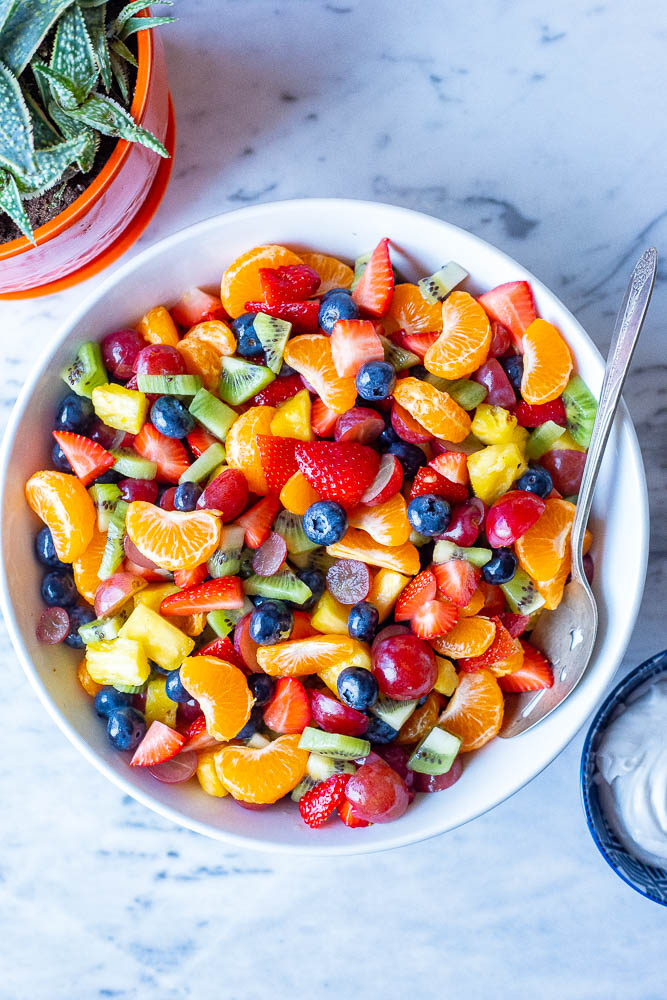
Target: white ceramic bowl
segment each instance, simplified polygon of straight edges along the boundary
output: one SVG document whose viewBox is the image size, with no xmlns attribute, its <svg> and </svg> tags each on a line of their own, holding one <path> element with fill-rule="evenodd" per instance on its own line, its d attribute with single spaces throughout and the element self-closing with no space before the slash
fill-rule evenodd
<svg viewBox="0 0 667 1000">
<path fill-rule="evenodd" d="M 261 812 L 245 810 L 230 800 L 206 797 L 194 782 L 173 786 L 161 784 L 139 769 L 129 770 L 126 758 L 110 748 L 103 726 L 78 684 L 74 668 L 81 655 L 67 648 L 42 645 L 35 639 L 35 626 L 41 611 L 39 587 L 42 570 L 32 556 L 32 541 L 39 524 L 24 502 L 23 485 L 32 472 L 50 465 L 50 430 L 56 405 L 65 390 L 58 373 L 83 341 L 133 323 L 152 305 L 172 302 L 193 284 L 216 286 L 225 267 L 242 252 L 258 244 L 274 242 L 323 251 L 351 261 L 387 235 L 392 239 L 394 261 L 408 280 L 415 280 L 453 258 L 470 271 L 469 290 L 478 292 L 512 279 L 530 280 L 540 315 L 559 326 L 576 358 L 578 370 L 595 394 L 600 390 L 603 360 L 584 330 L 553 293 L 517 263 L 482 240 L 445 222 L 414 212 L 382 204 L 333 199 L 284 202 L 248 208 L 199 223 L 156 244 L 115 271 L 77 311 L 53 339 L 51 350 L 39 359 L 18 400 L 8 426 L 1 461 L 2 598 L 9 631 L 25 673 L 51 716 L 83 755 L 122 790 L 165 817 L 201 833 L 245 847 L 326 854 L 354 854 L 405 845 L 451 830 L 492 808 L 540 772 L 568 743 L 595 707 L 618 666 L 631 633 L 640 602 L 647 558 L 648 512 L 645 479 L 637 440 L 627 410 L 622 406 L 605 458 L 593 510 L 595 589 L 600 611 L 600 631 L 588 673 L 566 703 L 532 731 L 510 741 L 499 739 L 467 758 L 463 778 L 447 792 L 420 796 L 399 822 L 351 831 L 336 821 L 315 832 L 304 827 L 292 802 Z"/>
</svg>

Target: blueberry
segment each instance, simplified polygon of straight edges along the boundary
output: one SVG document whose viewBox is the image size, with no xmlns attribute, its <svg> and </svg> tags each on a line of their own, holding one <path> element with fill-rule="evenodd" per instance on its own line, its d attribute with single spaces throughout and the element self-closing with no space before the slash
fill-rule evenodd
<svg viewBox="0 0 667 1000">
<path fill-rule="evenodd" d="M 53 570 L 44 576 L 41 587 L 41 595 L 46 605 L 68 608 L 76 604 L 79 596 L 75 585 L 73 577 L 70 573 Z"/>
<path fill-rule="evenodd" d="M 134 750 L 144 737 L 146 730 L 146 724 L 143 714 L 133 707 L 128 706 L 113 710 L 108 718 L 107 733 L 109 740 L 117 750 Z"/>
<path fill-rule="evenodd" d="M 170 670 L 161 666 L 154 661 L 149 659 L 149 664 L 152 672 L 167 676 L 170 672 Z"/>
<path fill-rule="evenodd" d="M 422 365 L 417 365 L 410 368 L 409 376 L 416 378 L 420 380 L 426 380 L 429 374 L 426 368 Z"/>
<path fill-rule="evenodd" d="M 332 501 L 317 501 L 308 508 L 303 517 L 303 529 L 309 540 L 318 545 L 328 545 L 336 543 L 345 535 L 348 525 L 347 515 L 340 505 Z"/>
<path fill-rule="evenodd" d="M 387 744 L 392 742 L 398 735 L 398 731 L 396 730 L 383 720 L 378 717 L 372 716 L 369 719 L 368 725 L 363 737 L 372 743 L 379 744 Z"/>
<path fill-rule="evenodd" d="M 57 555 L 51 533 L 48 527 L 44 526 L 40 530 L 35 537 L 35 551 L 37 558 L 43 565 L 56 568 L 68 569 L 68 566 L 60 561 Z"/>
<path fill-rule="evenodd" d="M 493 550 L 492 558 L 486 563 L 482 569 L 482 574 L 484 579 L 487 583 L 497 585 L 509 582 L 514 577 L 517 567 L 517 559 L 513 551 L 507 548 L 498 548 Z"/>
<path fill-rule="evenodd" d="M 296 370 L 290 366 L 283 362 L 280 369 L 276 376 L 280 378 L 292 376 L 298 374 Z"/>
<path fill-rule="evenodd" d="M 370 361 L 363 364 L 356 376 L 355 383 L 358 394 L 366 401 L 384 400 L 392 393 L 396 383 L 396 374 L 392 365 L 384 361 Z"/>
<path fill-rule="evenodd" d="M 186 482 L 179 485 L 176 489 L 173 499 L 173 505 L 175 510 L 187 512 L 194 511 L 196 507 L 197 502 L 203 491 L 201 486 L 193 482 Z"/>
<path fill-rule="evenodd" d="M 59 443 L 55 441 L 51 452 L 52 462 L 54 466 L 58 471 L 69 474 L 73 474 L 73 470 L 71 465 Z"/>
<path fill-rule="evenodd" d="M 120 474 L 113 469 L 109 469 L 96 478 L 91 485 L 110 484 L 115 484 L 122 478 Z"/>
<path fill-rule="evenodd" d="M 85 645 L 78 631 L 80 626 L 94 620 L 96 616 L 93 608 L 80 605 L 78 605 L 69 611 L 69 615 L 70 625 L 68 634 L 64 640 L 67 645 L 76 649 L 82 649 Z"/>
<path fill-rule="evenodd" d="M 273 644 L 289 638 L 293 627 L 293 615 L 290 609 L 282 602 L 270 599 L 263 602 L 261 606 L 251 613 L 249 625 L 249 633 L 252 640 L 261 645 Z"/>
<path fill-rule="evenodd" d="M 379 614 L 374 605 L 367 601 L 361 601 L 353 606 L 349 612 L 348 621 L 348 633 L 350 637 L 358 639 L 365 642 L 371 642 L 374 637 L 379 621 Z"/>
<path fill-rule="evenodd" d="M 165 687 L 165 693 L 173 702 L 184 703 L 191 700 L 191 696 L 182 683 L 179 669 L 175 669 L 168 672 L 166 676 Z"/>
<path fill-rule="evenodd" d="M 364 711 L 374 704 L 378 696 L 378 685 L 375 677 L 369 670 L 359 667 L 346 667 L 339 675 L 337 681 L 337 690 L 340 700 L 350 707 L 360 711 Z"/>
<path fill-rule="evenodd" d="M 244 313 L 233 321 L 231 325 L 237 340 L 237 353 L 243 356 L 254 356 L 262 353 L 263 349 L 262 345 L 254 329 L 253 322 L 257 313 Z"/>
<path fill-rule="evenodd" d="M 384 451 L 388 450 L 390 445 L 401 440 L 394 430 L 389 421 L 375 443 L 379 446 L 380 450 Z"/>
<path fill-rule="evenodd" d="M 263 724 L 263 713 L 261 708 L 255 703 L 248 720 L 242 728 L 236 735 L 236 739 L 249 739 L 256 734 Z"/>
<path fill-rule="evenodd" d="M 95 710 L 100 717 L 108 718 L 112 711 L 129 706 L 133 697 L 130 693 L 121 692 L 110 686 L 105 686 L 100 689 L 95 696 L 94 702 Z"/>
<path fill-rule="evenodd" d="M 313 596 L 309 598 L 299 606 L 299 608 L 306 611 L 311 610 L 323 594 L 326 582 L 323 574 L 319 571 L 315 569 L 306 569 L 297 572 L 297 576 L 309 587 Z"/>
<path fill-rule="evenodd" d="M 347 290 L 333 289 L 322 300 L 318 316 L 319 327 L 326 333 L 331 334 L 334 326 L 338 320 L 358 318 L 359 314 L 358 307 Z"/>
<path fill-rule="evenodd" d="M 275 683 L 274 679 L 267 674 L 259 673 L 252 673 L 247 680 L 248 686 L 255 699 L 255 705 L 259 706 L 263 706 L 269 702 L 273 694 Z"/>
<path fill-rule="evenodd" d="M 74 393 L 70 393 L 63 398 L 58 408 L 54 423 L 54 429 L 82 434 L 86 431 L 94 414 L 94 410 L 91 400 L 86 397 L 80 396 Z"/>
<path fill-rule="evenodd" d="M 350 296 L 352 295 L 352 290 L 348 288 L 332 288 L 322 295 L 320 302 L 323 303 L 333 296 L 336 296 L 340 294 L 344 294 Z"/>
<path fill-rule="evenodd" d="M 553 488 L 553 482 L 550 473 L 542 465 L 536 464 L 529 467 L 527 471 L 515 482 L 514 488 L 533 493 L 542 498 L 547 497 L 551 492 Z"/>
<path fill-rule="evenodd" d="M 396 455 L 400 462 L 406 479 L 413 479 L 420 467 L 426 464 L 426 458 L 423 451 L 415 445 L 401 440 L 397 440 L 389 445 L 387 452 Z"/>
<path fill-rule="evenodd" d="M 513 388 L 520 394 L 521 389 L 521 383 L 523 372 L 523 357 L 520 355 L 513 355 L 500 361 Z"/>
<path fill-rule="evenodd" d="M 434 494 L 424 494 L 414 498 L 407 506 L 407 517 L 412 527 L 421 534 L 430 537 L 440 534 L 446 530 L 450 520 L 451 510 L 450 504 L 443 498 Z"/>
<path fill-rule="evenodd" d="M 153 403 L 150 412 L 150 420 L 154 427 L 166 437 L 174 439 L 182 439 L 194 429 L 195 423 L 194 419 L 182 402 L 174 396 L 162 396 Z"/>
</svg>

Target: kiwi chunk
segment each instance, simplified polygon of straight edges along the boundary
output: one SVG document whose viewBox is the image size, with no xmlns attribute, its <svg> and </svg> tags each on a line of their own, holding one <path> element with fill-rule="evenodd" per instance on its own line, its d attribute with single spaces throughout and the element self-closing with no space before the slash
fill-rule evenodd
<svg viewBox="0 0 667 1000">
<path fill-rule="evenodd" d="M 303 528 L 303 517 L 285 510 L 281 510 L 272 527 L 285 541 L 288 553 L 292 555 L 309 552 L 319 547 L 315 544 L 307 536 Z"/>
<path fill-rule="evenodd" d="M 275 375 L 269 368 L 231 357 L 223 357 L 219 389 L 220 396 L 223 401 L 232 405 L 237 405 L 245 402 L 275 379 Z"/>
<path fill-rule="evenodd" d="M 298 802 L 304 795 L 318 784 L 337 773 L 343 773 L 354 774 L 356 769 L 353 763 L 347 760 L 337 760 L 312 751 L 309 756 L 307 767 L 307 773 L 291 794 L 292 801 Z"/>
<path fill-rule="evenodd" d="M 253 328 L 263 348 L 267 366 L 273 373 L 278 373 L 282 365 L 284 350 L 293 325 L 289 322 L 263 313 L 258 313 L 253 321 Z"/>
<path fill-rule="evenodd" d="M 156 463 L 148 459 L 143 458 L 135 453 L 127 450 L 119 449 L 111 449 L 110 454 L 112 454 L 115 460 L 112 468 L 121 475 L 129 478 L 153 480 L 157 474 L 157 467 Z"/>
<path fill-rule="evenodd" d="M 314 751 L 321 755 L 342 760 L 354 760 L 366 757 L 370 752 L 371 746 L 368 740 L 334 733 L 330 733 L 311 727 L 306 727 L 303 731 L 299 743 L 299 748 Z"/>
<path fill-rule="evenodd" d="M 98 484 L 90 486 L 88 490 L 97 512 L 97 524 L 100 532 L 106 532 L 108 528 L 110 518 L 116 503 L 121 497 L 121 492 L 118 486 L 109 482 L 108 484 Z"/>
<path fill-rule="evenodd" d="M 308 586 L 289 570 L 282 570 L 271 576 L 265 576 L 253 575 L 243 582 L 244 592 L 249 595 L 256 595 L 274 599 L 288 600 L 298 604 L 302 604 L 312 597 L 312 592 Z"/>
<path fill-rule="evenodd" d="M 354 275 L 351 287 L 352 292 L 356 288 L 372 256 L 372 252 L 368 251 L 360 255 L 355 259 L 354 266 Z"/>
<path fill-rule="evenodd" d="M 417 746 L 408 761 L 408 768 L 417 772 L 430 775 L 439 775 L 447 773 L 450 769 L 459 751 L 462 740 L 436 725 Z"/>
<path fill-rule="evenodd" d="M 533 430 L 530 434 L 526 444 L 526 451 L 527 457 L 531 460 L 536 460 L 543 456 L 563 435 L 566 429 L 553 421 L 547 421 Z"/>
<path fill-rule="evenodd" d="M 380 335 L 380 339 L 384 348 L 385 360 L 391 364 L 396 371 L 401 371 L 412 367 L 421 363 L 420 358 L 413 353 L 395 344 L 385 337 Z"/>
<path fill-rule="evenodd" d="M 80 626 L 78 630 L 80 637 L 85 644 L 114 639 L 118 636 L 121 628 L 129 616 L 131 608 L 129 603 L 119 610 L 114 616 L 105 618 L 99 618 L 91 621 Z"/>
<path fill-rule="evenodd" d="M 241 556 L 244 539 L 244 528 L 234 525 L 227 525 L 222 527 L 220 545 L 207 562 L 208 573 L 215 578 L 238 575 L 241 565 Z"/>
<path fill-rule="evenodd" d="M 573 439 L 581 446 L 587 448 L 590 443 L 593 427 L 597 411 L 597 402 L 583 380 L 579 375 L 573 375 L 562 394 L 563 402 L 565 407 L 568 429 Z"/>
<path fill-rule="evenodd" d="M 481 568 L 489 562 L 492 557 L 492 550 L 481 547 L 459 547 L 452 542 L 447 540 L 441 539 L 435 544 L 433 555 L 433 562 L 438 563 L 443 563 L 454 559 L 461 560 L 465 560 L 475 566 Z"/>
<path fill-rule="evenodd" d="M 486 387 L 474 381 L 466 379 L 461 379 L 450 382 L 445 390 L 454 400 L 459 406 L 468 411 L 474 409 L 487 398 L 488 392 Z"/>
<path fill-rule="evenodd" d="M 518 568 L 513 578 L 508 582 L 500 585 L 512 612 L 524 615 L 530 615 L 544 606 L 544 599 L 539 593 L 532 580 L 523 569 Z"/>
<path fill-rule="evenodd" d="M 372 706 L 370 710 L 371 712 L 398 732 L 402 726 L 413 713 L 417 705 L 417 700 L 399 701 L 381 695 Z"/>
<path fill-rule="evenodd" d="M 290 555 L 290 562 L 299 569 L 315 569 L 326 575 L 329 568 L 337 562 L 336 558 L 331 556 L 327 553 L 325 548 L 320 547 L 311 551 Z"/>
<path fill-rule="evenodd" d="M 137 388 L 142 392 L 164 395 L 193 396 L 202 388 L 202 378 L 197 375 L 156 375 L 138 374 L 137 379 Z"/>
<path fill-rule="evenodd" d="M 218 637 L 223 637 L 229 634 L 234 626 L 244 615 L 249 613 L 253 610 L 253 606 L 250 601 L 246 600 L 243 607 L 239 609 L 216 610 L 209 612 L 206 616 L 207 623 L 212 629 Z"/>
<path fill-rule="evenodd" d="M 189 411 L 194 418 L 207 430 L 220 440 L 225 441 L 227 433 L 237 417 L 236 412 L 203 387 L 196 394 L 190 404 Z"/>
<path fill-rule="evenodd" d="M 454 288 L 468 277 L 468 272 L 454 261 L 450 261 L 431 275 L 417 282 L 422 296 L 427 302 L 434 304 L 439 301 L 443 301 Z"/>
<path fill-rule="evenodd" d="M 61 372 L 61 377 L 72 390 L 79 395 L 91 398 L 93 390 L 97 387 L 108 383 L 108 377 L 103 361 L 100 346 L 97 342 L 85 342 L 80 347 L 72 363 Z"/>
<path fill-rule="evenodd" d="M 122 500 L 118 500 L 110 517 L 107 532 L 107 538 L 100 568 L 98 574 L 100 580 L 104 580 L 111 576 L 117 570 L 124 558 L 124 549 L 125 523 L 129 504 Z"/>
<path fill-rule="evenodd" d="M 226 458 L 225 447 L 220 443 L 216 442 L 211 445 L 183 472 L 179 478 L 179 484 L 189 482 L 199 483 L 208 477 Z"/>
</svg>

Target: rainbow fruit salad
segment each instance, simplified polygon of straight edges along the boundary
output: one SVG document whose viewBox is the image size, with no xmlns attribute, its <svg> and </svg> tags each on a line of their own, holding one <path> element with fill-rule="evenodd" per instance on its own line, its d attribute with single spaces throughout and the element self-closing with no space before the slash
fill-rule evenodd
<svg viewBox="0 0 667 1000">
<path fill-rule="evenodd" d="M 570 569 L 569 537 L 596 406 L 558 329 L 538 315 L 528 283 L 510 282 L 476 296 L 465 290 L 467 272 L 453 261 L 414 284 L 402 280 L 392 268 L 390 240 L 383 239 L 353 267 L 326 254 L 270 245 L 250 249 L 225 269 L 219 296 L 194 287 L 172 305 L 156 305 L 135 324 L 82 345 L 62 376 L 68 388 L 54 416 L 52 466 L 29 478 L 26 499 L 43 523 L 34 543 L 44 571 L 39 639 L 72 646 L 78 678 L 115 749 L 163 783 L 198 779 L 203 793 L 258 808 L 290 796 L 307 826 L 317 828 L 335 816 L 350 828 L 399 819 L 417 794 L 444 791 L 461 777 L 465 755 L 493 740 L 502 726 L 505 697 L 553 685 L 551 666 L 529 640 L 537 616 L 558 607 Z"/>
</svg>

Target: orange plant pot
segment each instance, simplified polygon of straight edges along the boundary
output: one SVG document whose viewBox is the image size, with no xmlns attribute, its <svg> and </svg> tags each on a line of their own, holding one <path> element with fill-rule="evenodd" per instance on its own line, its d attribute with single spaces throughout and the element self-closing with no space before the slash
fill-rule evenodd
<svg viewBox="0 0 667 1000">
<path fill-rule="evenodd" d="M 51 293 L 79 282 L 100 271 L 136 241 L 154 214 L 165 192 L 171 169 L 172 159 L 165 159 L 140 144 L 119 140 L 105 165 L 86 190 L 68 208 L 34 232 L 35 244 L 24 237 L 0 245 L 0 299 L 27 298 Z M 174 122 L 168 87 L 166 60 L 161 40 L 153 30 L 144 30 L 137 33 L 138 70 L 131 112 L 137 122 L 163 142 L 172 155 L 174 146 Z"/>
</svg>

